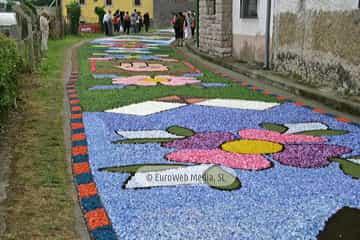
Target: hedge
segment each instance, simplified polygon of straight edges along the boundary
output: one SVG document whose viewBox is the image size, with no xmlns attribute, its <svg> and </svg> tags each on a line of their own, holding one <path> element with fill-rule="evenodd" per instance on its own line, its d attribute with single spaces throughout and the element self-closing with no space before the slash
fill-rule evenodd
<svg viewBox="0 0 360 240">
<path fill-rule="evenodd" d="M 20 57 L 17 52 L 16 45 L 15 41 L 1 34 L 0 35 L 0 112 L 2 112 L 10 107 L 14 105 L 16 97 L 17 83 L 16 76 L 20 69 L 21 65 Z"/>
</svg>

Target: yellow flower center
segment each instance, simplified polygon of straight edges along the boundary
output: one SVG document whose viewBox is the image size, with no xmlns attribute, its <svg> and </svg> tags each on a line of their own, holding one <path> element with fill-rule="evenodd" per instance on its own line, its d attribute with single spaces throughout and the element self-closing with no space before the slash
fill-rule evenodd
<svg viewBox="0 0 360 240">
<path fill-rule="evenodd" d="M 138 55 L 132 55 L 127 58 L 130 59 L 134 60 L 138 58 Z"/>
<path fill-rule="evenodd" d="M 149 78 L 144 79 L 144 81 L 149 82 L 153 82 L 158 83 L 163 82 L 167 82 L 170 80 L 166 78 L 159 78 L 157 77 L 153 78 L 149 77 Z"/>
<path fill-rule="evenodd" d="M 235 141 L 224 143 L 221 147 L 224 151 L 243 154 L 270 154 L 279 152 L 283 150 L 283 145 L 280 144 L 267 141 L 257 140 L 237 140 Z"/>
</svg>

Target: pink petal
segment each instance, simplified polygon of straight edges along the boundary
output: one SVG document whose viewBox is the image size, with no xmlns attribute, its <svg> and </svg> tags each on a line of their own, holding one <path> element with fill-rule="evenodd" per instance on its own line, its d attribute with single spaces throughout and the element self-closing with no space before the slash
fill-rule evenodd
<svg viewBox="0 0 360 240">
<path fill-rule="evenodd" d="M 194 79 L 196 78 L 188 77 L 179 77 L 164 75 L 160 76 L 156 76 L 159 78 L 166 78 L 170 80 L 169 82 L 161 82 L 162 85 L 173 86 L 179 86 L 189 84 L 200 83 L 201 81 Z"/>
<path fill-rule="evenodd" d="M 271 162 L 267 160 L 267 159 L 260 155 L 231 153 L 216 149 L 212 150 L 180 150 L 166 155 L 165 158 L 171 161 L 182 162 L 196 163 L 213 164 L 217 164 L 232 168 L 248 170 L 259 170 L 266 169 L 271 167 Z"/>
<path fill-rule="evenodd" d="M 272 131 L 266 130 L 251 129 L 247 129 L 245 130 L 241 130 L 239 133 L 240 136 L 245 139 L 258 140 L 262 140 L 280 143 L 284 144 L 287 143 L 317 143 L 326 142 L 327 140 L 326 138 L 296 134 L 283 134 Z"/>
</svg>

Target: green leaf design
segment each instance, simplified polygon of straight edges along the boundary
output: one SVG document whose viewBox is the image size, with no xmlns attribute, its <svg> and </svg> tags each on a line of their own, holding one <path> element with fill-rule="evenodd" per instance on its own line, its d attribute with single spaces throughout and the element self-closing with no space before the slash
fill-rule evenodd
<svg viewBox="0 0 360 240">
<path fill-rule="evenodd" d="M 268 123 L 262 123 L 259 125 L 263 128 L 268 130 L 277 132 L 282 133 L 286 132 L 289 129 L 285 126 L 280 124 Z"/>
<path fill-rule="evenodd" d="M 192 130 L 184 127 L 178 126 L 172 126 L 168 128 L 165 130 L 169 133 L 179 136 L 190 137 L 194 135 L 196 133 Z"/>
<path fill-rule="evenodd" d="M 189 166 L 188 165 L 178 164 L 139 164 L 137 165 L 131 165 L 114 167 L 104 168 L 99 169 L 99 171 L 105 171 L 115 173 L 125 173 L 134 174 L 138 172 L 143 172 L 160 171 L 185 167 Z"/>
<path fill-rule="evenodd" d="M 163 143 L 175 140 L 172 138 L 140 138 L 136 139 L 123 139 L 111 142 L 114 144 L 139 144 L 156 143 Z"/>
<path fill-rule="evenodd" d="M 344 173 L 344 174 L 354 177 L 352 178 L 360 179 L 360 165 L 352 162 L 345 159 L 337 158 L 332 158 L 331 161 L 337 162 L 340 164 L 340 168 Z M 356 159 L 360 158 L 360 156 L 356 156 L 358 157 L 352 157 L 350 158 Z"/>
<path fill-rule="evenodd" d="M 240 189 L 241 187 L 241 183 L 238 177 L 233 175 L 225 170 L 218 166 L 213 166 L 205 171 L 204 175 L 203 173 L 203 178 L 206 183 L 211 187 L 220 190 L 230 191 Z"/>
<path fill-rule="evenodd" d="M 337 130 L 330 129 L 326 130 L 316 130 L 306 131 L 295 133 L 298 134 L 312 136 L 332 136 L 343 135 L 349 133 L 349 131 L 343 130 Z"/>
</svg>

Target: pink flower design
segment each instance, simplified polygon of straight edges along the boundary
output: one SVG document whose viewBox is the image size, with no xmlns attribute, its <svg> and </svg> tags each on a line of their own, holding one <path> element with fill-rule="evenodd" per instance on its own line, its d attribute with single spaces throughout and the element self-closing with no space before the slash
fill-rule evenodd
<svg viewBox="0 0 360 240">
<path fill-rule="evenodd" d="M 273 164 L 264 156 L 268 156 L 276 160 L 285 165 L 304 168 L 315 168 L 327 166 L 330 162 L 327 160 L 332 157 L 336 157 L 346 153 L 351 152 L 351 149 L 341 146 L 327 144 L 323 144 L 328 139 L 320 137 L 309 136 L 298 134 L 283 134 L 267 130 L 249 129 L 239 131 L 240 138 L 236 139 L 235 136 L 229 133 L 198 133 L 190 137 L 184 139 L 171 141 L 163 144 L 164 147 L 177 149 L 177 151 L 168 154 L 164 157 L 171 161 L 192 163 L 215 164 L 223 165 L 228 167 L 247 170 L 260 170 L 270 168 Z"/>
<path fill-rule="evenodd" d="M 129 85 L 146 86 L 154 86 L 158 84 L 169 86 L 180 86 L 189 84 L 193 84 L 200 83 L 200 81 L 194 78 L 190 77 L 180 77 L 165 75 L 160 75 L 153 78 L 144 75 L 140 75 L 138 76 L 134 76 L 118 78 L 113 79 L 112 83 L 115 84 Z"/>
</svg>

